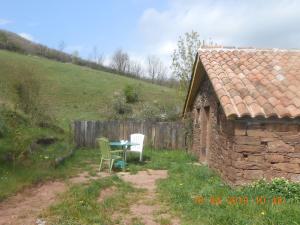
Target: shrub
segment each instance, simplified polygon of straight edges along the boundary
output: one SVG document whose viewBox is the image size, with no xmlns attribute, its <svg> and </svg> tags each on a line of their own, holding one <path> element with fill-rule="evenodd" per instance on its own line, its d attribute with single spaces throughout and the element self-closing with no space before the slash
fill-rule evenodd
<svg viewBox="0 0 300 225">
<path fill-rule="evenodd" d="M 250 185 L 243 188 L 242 191 L 252 193 L 261 194 L 259 195 L 273 196 L 277 197 L 279 196 L 284 198 L 288 200 L 299 201 L 300 201 L 300 183 L 295 183 L 288 180 L 284 178 L 275 178 L 268 182 L 264 179 L 255 182 Z"/>
<path fill-rule="evenodd" d="M 145 119 L 155 121 L 173 121 L 178 120 L 179 116 L 178 109 L 172 106 L 162 105 L 156 102 L 153 102 L 155 103 L 145 105 L 143 106 L 139 116 L 141 119 Z"/>
<path fill-rule="evenodd" d="M 124 93 L 126 100 L 127 103 L 134 103 L 139 101 L 139 93 L 138 88 L 132 85 L 126 85 L 126 87 L 124 89 Z"/>
<path fill-rule="evenodd" d="M 113 101 L 113 106 L 114 112 L 118 115 L 124 115 L 132 113 L 132 109 L 130 105 L 126 103 L 126 101 L 124 97 L 122 96 L 116 96 Z"/>
</svg>

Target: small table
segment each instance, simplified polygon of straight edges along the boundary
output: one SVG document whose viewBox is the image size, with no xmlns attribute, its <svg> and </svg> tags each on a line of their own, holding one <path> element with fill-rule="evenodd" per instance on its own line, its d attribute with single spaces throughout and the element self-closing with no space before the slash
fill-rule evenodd
<svg viewBox="0 0 300 225">
<path fill-rule="evenodd" d="M 126 160 L 126 152 L 127 148 L 125 147 L 130 146 L 140 145 L 138 143 L 128 142 L 115 141 L 113 142 L 108 143 L 110 144 L 110 146 L 116 147 L 120 147 L 123 151 L 123 157 L 124 165 L 123 169 L 125 172 Z"/>
</svg>

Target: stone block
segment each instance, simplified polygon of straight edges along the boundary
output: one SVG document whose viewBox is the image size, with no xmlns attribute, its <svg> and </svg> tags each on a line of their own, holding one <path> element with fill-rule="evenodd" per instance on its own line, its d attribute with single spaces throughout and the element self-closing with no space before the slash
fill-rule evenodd
<svg viewBox="0 0 300 225">
<path fill-rule="evenodd" d="M 300 144 L 296 144 L 294 147 L 294 151 L 298 153 L 300 153 Z"/>
<path fill-rule="evenodd" d="M 232 152 L 231 155 L 231 159 L 234 160 L 242 159 L 243 158 L 243 154 L 242 153 Z"/>
<path fill-rule="evenodd" d="M 268 131 L 269 130 L 279 132 L 286 132 L 291 131 L 288 129 L 290 129 L 288 124 L 284 123 L 282 124 L 277 123 L 273 124 L 270 124 L 270 125 L 266 127 Z"/>
<path fill-rule="evenodd" d="M 281 140 L 275 140 L 277 141 L 268 142 L 267 149 L 268 152 L 280 152 L 285 153 L 294 152 L 294 147 L 290 145 L 287 144 Z"/>
<path fill-rule="evenodd" d="M 284 155 L 276 154 L 267 154 L 266 153 L 265 158 L 268 162 L 273 163 L 284 162 L 285 160 L 285 159 Z"/>
<path fill-rule="evenodd" d="M 291 153 L 287 154 L 288 157 L 295 158 L 300 158 L 300 153 Z"/>
<path fill-rule="evenodd" d="M 285 172 L 294 173 L 300 173 L 300 164 L 298 163 L 276 163 L 278 164 L 273 164 L 272 167 L 273 169 L 280 170 Z"/>
<path fill-rule="evenodd" d="M 288 173 L 281 171 L 270 169 L 266 171 L 265 170 L 264 177 L 265 178 L 268 180 L 272 180 L 270 179 L 276 178 L 287 177 Z"/>
<path fill-rule="evenodd" d="M 261 170 L 244 170 L 244 178 L 246 179 L 253 180 L 262 179 L 264 175 L 263 171 Z"/>
<path fill-rule="evenodd" d="M 284 135 L 281 137 L 284 142 L 297 143 L 295 144 L 300 143 L 300 134 L 291 134 L 289 135 Z"/>
<path fill-rule="evenodd" d="M 300 182 L 300 174 L 292 174 L 290 177 L 291 181 L 296 182 Z"/>
<path fill-rule="evenodd" d="M 259 138 L 261 139 L 261 144 L 263 142 L 267 142 L 276 141 L 277 138 L 275 137 L 263 137 Z"/>
<path fill-rule="evenodd" d="M 246 124 L 240 123 L 235 123 L 234 130 L 234 135 L 245 136 L 246 134 L 246 128 L 247 130 Z"/>
<path fill-rule="evenodd" d="M 261 139 L 259 137 L 247 136 L 236 136 L 234 137 L 234 141 L 236 144 L 251 145 L 261 145 Z"/>
<path fill-rule="evenodd" d="M 251 162 L 260 163 L 265 163 L 265 157 L 262 155 L 255 155 L 249 154 L 247 157 L 247 161 Z"/>
<path fill-rule="evenodd" d="M 264 146 L 252 145 L 236 145 L 238 144 L 234 145 L 234 151 L 239 152 L 246 152 L 255 153 L 259 153 L 263 152 L 264 148 Z"/>
<path fill-rule="evenodd" d="M 300 158 L 290 158 L 289 162 L 292 163 L 296 163 L 300 164 Z"/>
<path fill-rule="evenodd" d="M 242 170 L 248 169 L 252 170 L 257 169 L 262 169 L 266 166 L 263 164 L 259 164 L 255 162 L 251 162 L 244 160 L 235 160 L 237 161 L 232 161 L 233 168 L 234 167 L 238 169 L 244 169 Z"/>
<path fill-rule="evenodd" d="M 237 186 L 243 186 L 249 184 L 250 181 L 248 180 L 243 179 L 239 179 L 235 181 L 234 185 Z"/>
<path fill-rule="evenodd" d="M 259 129 L 249 129 L 247 130 L 247 134 L 248 136 L 259 137 L 275 137 L 275 136 L 274 132 L 270 131 L 263 130 Z"/>
</svg>

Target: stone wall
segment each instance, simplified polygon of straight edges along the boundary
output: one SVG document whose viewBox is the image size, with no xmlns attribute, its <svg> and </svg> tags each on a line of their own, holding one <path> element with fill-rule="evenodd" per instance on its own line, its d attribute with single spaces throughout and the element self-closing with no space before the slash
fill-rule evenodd
<svg viewBox="0 0 300 225">
<path fill-rule="evenodd" d="M 235 183 L 246 183 L 252 180 L 263 178 L 270 179 L 276 177 L 285 177 L 290 179 L 293 181 L 300 181 L 300 122 L 282 119 L 269 119 L 259 120 L 247 119 L 249 120 L 235 121 L 235 129 L 234 146 L 232 156 L 232 165 L 238 172 Z"/>
<path fill-rule="evenodd" d="M 197 97 L 194 102 L 192 114 L 194 123 L 193 128 L 193 136 L 192 153 L 198 157 L 200 161 L 207 163 L 210 167 L 217 171 L 225 180 L 229 180 L 232 175 L 232 170 L 235 168 L 231 168 L 231 154 L 233 147 L 233 141 L 234 127 L 233 121 L 227 120 L 224 113 L 214 92 L 211 84 L 209 80 L 205 79 L 202 83 L 200 90 Z M 201 115 L 204 111 L 206 106 L 209 106 L 208 134 L 209 140 L 208 152 L 207 153 L 205 161 L 201 152 L 203 145 L 201 140 L 201 136 L 206 128 L 201 125 Z"/>
</svg>

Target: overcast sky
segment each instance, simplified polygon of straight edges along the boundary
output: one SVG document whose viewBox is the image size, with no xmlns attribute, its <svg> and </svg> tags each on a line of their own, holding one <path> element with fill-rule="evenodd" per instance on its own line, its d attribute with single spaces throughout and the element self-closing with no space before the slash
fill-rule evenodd
<svg viewBox="0 0 300 225">
<path fill-rule="evenodd" d="M 71 52 L 77 49 L 81 56 L 87 58 L 95 45 L 107 58 L 118 48 L 122 48 L 137 60 L 143 60 L 148 54 L 160 56 L 166 64 L 170 64 L 170 56 L 176 45 L 179 35 L 192 30 L 197 31 L 203 39 L 207 40 L 210 38 L 219 44 L 227 46 L 270 48 L 300 48 L 300 0 L 189 0 L 111 0 L 107 1 L 91 0 L 53 0 L 49 1 L 31 0 L 23 1 L 12 0 L 1 2 L 0 13 L 0 29 L 6 29 L 18 33 L 28 39 L 56 48 L 62 40 L 66 43 L 66 51 Z"/>
</svg>

